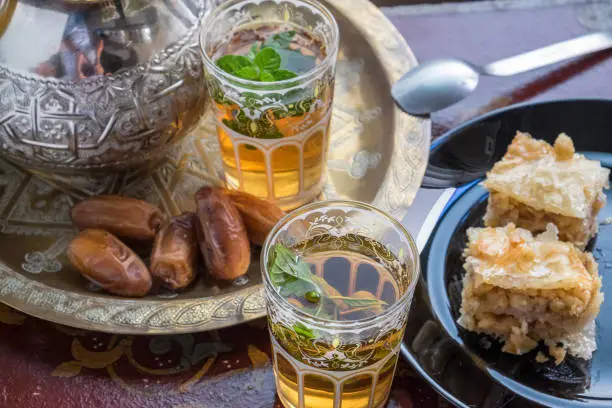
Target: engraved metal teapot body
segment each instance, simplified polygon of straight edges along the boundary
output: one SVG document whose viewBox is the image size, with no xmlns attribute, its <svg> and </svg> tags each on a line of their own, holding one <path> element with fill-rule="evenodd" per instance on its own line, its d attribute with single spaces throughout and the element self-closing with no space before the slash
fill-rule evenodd
<svg viewBox="0 0 612 408">
<path fill-rule="evenodd" d="M 78 172 L 100 170 L 118 170 L 138 165 L 162 157 L 168 149 L 198 123 L 208 105 L 198 42 L 198 33 L 202 20 L 215 3 L 211 0 L 0 0 L 0 155 L 20 165 L 48 172 Z"/>
</svg>

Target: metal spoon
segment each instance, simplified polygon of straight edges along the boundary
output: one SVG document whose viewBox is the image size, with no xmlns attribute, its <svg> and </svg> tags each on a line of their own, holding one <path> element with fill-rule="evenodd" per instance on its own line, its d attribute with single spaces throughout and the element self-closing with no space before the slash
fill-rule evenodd
<svg viewBox="0 0 612 408">
<path fill-rule="evenodd" d="M 442 59 L 425 62 L 405 74 L 398 82 L 394 84 L 391 91 L 393 99 L 402 110 L 412 115 L 425 115 L 448 107 L 460 101 L 469 95 L 477 86 L 480 75 L 499 76 L 509 76 L 525 72 L 552 64 L 568 59 L 607 49 L 612 47 L 612 33 L 606 32 L 596 32 L 582 36 L 494 62 L 484 66 L 480 66 L 458 59 Z"/>
</svg>

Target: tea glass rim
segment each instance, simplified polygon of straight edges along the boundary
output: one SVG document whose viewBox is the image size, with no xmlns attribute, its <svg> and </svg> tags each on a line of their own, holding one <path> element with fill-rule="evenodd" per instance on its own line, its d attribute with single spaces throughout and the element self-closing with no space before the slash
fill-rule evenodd
<svg viewBox="0 0 612 408">
<path fill-rule="evenodd" d="M 226 72 L 218 67 L 206 51 L 206 44 L 205 35 L 214 28 L 214 24 L 218 19 L 219 15 L 228 9 L 238 4 L 252 1 L 260 4 L 265 1 L 280 2 L 284 0 L 228 0 L 218 6 L 210 13 L 205 18 L 202 23 L 199 35 L 199 45 L 205 67 L 216 76 L 219 76 L 225 79 L 249 88 L 269 90 L 288 88 L 309 81 L 322 75 L 328 68 L 336 63 L 339 46 L 340 33 L 338 24 L 330 9 L 317 0 L 294 0 L 290 3 L 303 3 L 309 5 L 318 9 L 331 25 L 332 41 L 330 51 L 326 55 L 322 62 L 310 70 L 289 79 L 277 81 L 263 82 L 250 80 L 237 77 Z"/>
<path fill-rule="evenodd" d="M 324 324 L 330 328 L 354 330 L 377 324 L 395 313 L 398 309 L 402 308 L 413 295 L 419 280 L 421 272 L 419 251 L 411 234 L 401 223 L 388 213 L 372 205 L 358 201 L 348 200 L 325 200 L 311 203 L 303 206 L 287 214 L 279 220 L 268 235 L 264 243 L 260 259 L 260 266 L 263 276 L 266 299 L 269 293 L 276 302 L 290 310 L 299 320 L 314 324 Z M 408 242 L 413 261 L 413 275 L 410 283 L 400 298 L 387 309 L 378 315 L 355 320 L 343 321 L 327 319 L 311 315 L 296 307 L 279 294 L 271 280 L 268 271 L 268 256 L 273 242 L 283 227 L 296 218 L 306 213 L 325 208 L 332 209 L 345 207 L 374 212 L 386 219 Z"/>
</svg>

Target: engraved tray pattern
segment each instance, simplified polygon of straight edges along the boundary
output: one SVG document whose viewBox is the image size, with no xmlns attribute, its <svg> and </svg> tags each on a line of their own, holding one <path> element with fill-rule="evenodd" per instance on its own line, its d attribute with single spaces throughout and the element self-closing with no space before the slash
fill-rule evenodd
<svg viewBox="0 0 612 408">
<path fill-rule="evenodd" d="M 65 249 L 75 233 L 69 218 L 69 207 L 84 197 L 107 192 L 125 194 L 152 202 L 172 215 L 193 207 L 192 194 L 201 186 L 215 181 L 221 173 L 221 163 L 212 118 L 208 118 L 157 166 L 121 174 L 103 174 L 99 176 L 57 176 L 24 169 L 5 161 L 0 161 L 0 301 L 31 315 L 65 325 L 107 332 L 135 334 L 167 334 L 217 329 L 265 316 L 265 305 L 258 261 L 256 255 L 247 277 L 238 284 L 218 284 L 206 278 L 182 294 L 163 294 L 135 300 L 116 297 L 97 291 L 72 269 L 65 257 Z M 430 121 L 402 114 L 393 105 L 388 90 L 391 84 L 417 62 L 401 36 L 376 7 L 366 0 L 327 0 L 337 16 L 343 41 L 339 57 L 327 179 L 322 198 L 346 198 L 368 202 L 400 218 L 405 215 L 419 187 L 427 160 L 430 137 Z"/>
</svg>

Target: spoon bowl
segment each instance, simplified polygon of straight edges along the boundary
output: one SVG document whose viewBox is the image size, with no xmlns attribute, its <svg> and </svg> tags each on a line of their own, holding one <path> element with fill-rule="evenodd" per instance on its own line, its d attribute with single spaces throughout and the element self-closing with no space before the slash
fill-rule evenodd
<svg viewBox="0 0 612 408">
<path fill-rule="evenodd" d="M 391 93 L 395 102 L 403 111 L 415 115 L 425 115 L 443 109 L 460 101 L 466 97 L 477 87 L 479 80 L 479 73 L 472 64 L 458 59 L 440 59 L 423 63 L 405 74 L 392 88 Z"/>
<path fill-rule="evenodd" d="M 469 95 L 478 85 L 480 75 L 505 77 L 522 73 L 573 58 L 604 50 L 612 47 L 612 32 L 596 32 L 588 34 L 494 62 L 484 66 L 480 66 L 458 59 L 440 59 L 426 62 L 403 75 L 401 79 L 392 86 L 391 94 L 396 104 L 405 112 L 415 115 L 426 115 L 446 108 L 460 101 Z"/>
</svg>

